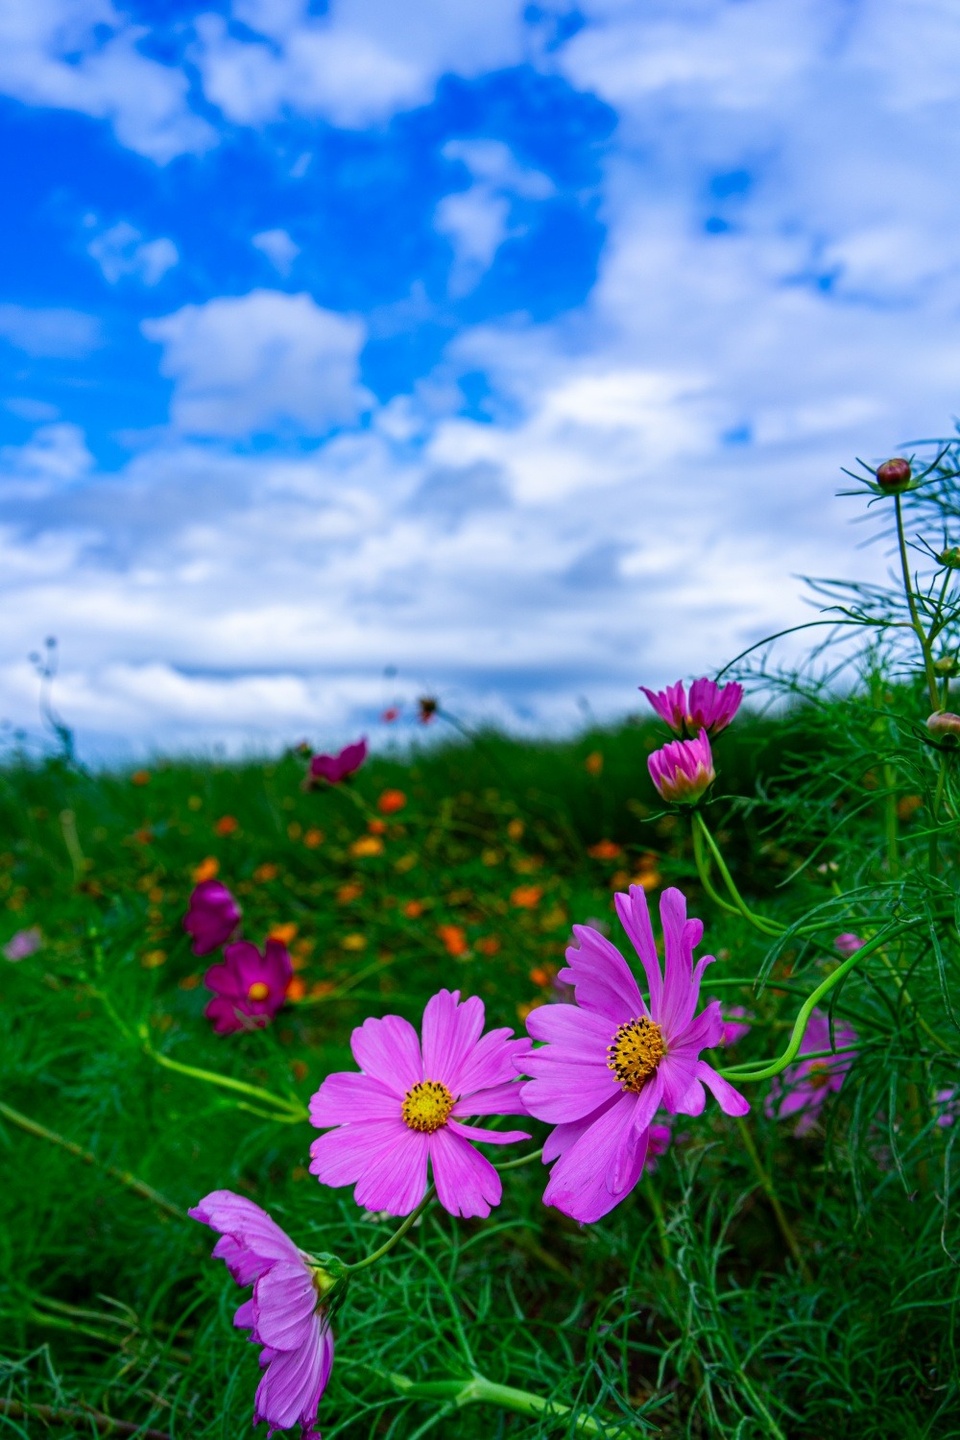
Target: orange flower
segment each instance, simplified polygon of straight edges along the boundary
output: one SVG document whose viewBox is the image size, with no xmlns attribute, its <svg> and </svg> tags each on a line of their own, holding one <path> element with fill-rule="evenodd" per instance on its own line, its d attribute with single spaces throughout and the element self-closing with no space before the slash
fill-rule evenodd
<svg viewBox="0 0 960 1440">
<path fill-rule="evenodd" d="M 533 909 L 538 905 L 543 895 L 542 887 L 531 885 L 520 885 L 513 890 L 510 897 L 511 902 L 515 907 Z"/>
<path fill-rule="evenodd" d="M 146 845 L 152 842 L 153 838 L 153 831 L 148 827 L 143 827 L 134 832 L 133 839 L 141 844 Z"/>
<path fill-rule="evenodd" d="M 273 925 L 268 932 L 267 938 L 277 941 L 288 947 L 298 933 L 298 925 L 294 922 L 287 922 Z"/>
<path fill-rule="evenodd" d="M 306 993 L 306 987 L 304 981 L 297 975 L 293 975 L 289 981 L 286 990 L 286 998 L 293 1003 L 303 999 Z"/>
<path fill-rule="evenodd" d="M 368 830 L 375 835 L 383 835 L 387 831 L 387 826 L 384 820 L 377 818 L 373 818 L 368 823 Z"/>
<path fill-rule="evenodd" d="M 294 970 L 301 970 L 307 966 L 315 943 L 313 939 L 308 937 L 304 937 L 295 941 L 291 948 L 292 963 Z"/>
<path fill-rule="evenodd" d="M 483 954 L 487 956 L 492 956 L 499 952 L 501 945 L 500 939 L 494 935 L 479 938 L 476 944 L 476 948 Z"/>
<path fill-rule="evenodd" d="M 219 871 L 219 861 L 214 857 L 207 857 L 193 870 L 193 878 L 196 884 L 215 878 Z"/>
<path fill-rule="evenodd" d="M 622 852 L 621 847 L 614 842 L 604 839 L 588 848 L 588 854 L 593 858 L 599 860 L 612 860 L 618 858 Z"/>
<path fill-rule="evenodd" d="M 897 817 L 902 821 L 908 821 L 917 810 L 923 806 L 923 800 L 920 795 L 912 794 L 914 795 L 905 795 L 898 800 L 896 808 Z"/>
<path fill-rule="evenodd" d="M 166 963 L 167 956 L 165 951 L 161 949 L 156 949 L 148 952 L 141 957 L 141 965 L 145 968 L 151 969 L 159 967 Z"/>
<path fill-rule="evenodd" d="M 404 792 L 398 789 L 386 789 L 380 796 L 377 803 L 382 814 L 387 815 L 395 814 L 404 808 L 407 802 L 407 798 Z"/>
<path fill-rule="evenodd" d="M 308 848 L 318 848 L 324 841 L 325 837 L 324 832 L 315 827 L 311 827 L 303 834 L 303 843 Z"/>
<path fill-rule="evenodd" d="M 530 970 L 529 977 L 533 983 L 543 988 L 547 987 L 551 984 L 554 977 L 554 972 L 549 968 L 542 966 L 537 966 Z"/>
<path fill-rule="evenodd" d="M 330 981 L 317 981 L 312 984 L 309 994 L 313 997 L 321 998 L 333 992 L 335 988 L 334 982 Z"/>
<path fill-rule="evenodd" d="M 197 988 L 201 982 L 201 977 L 197 974 L 192 974 L 182 977 L 178 983 L 178 988 L 186 991 L 190 991 Z"/>
<path fill-rule="evenodd" d="M 402 908 L 402 913 L 408 918 L 415 919 L 421 916 L 425 907 L 422 901 L 414 899 L 406 902 Z"/>
<path fill-rule="evenodd" d="M 351 856 L 358 858 L 376 856 L 382 854 L 384 847 L 382 839 L 376 836 L 361 836 L 349 846 Z"/>
<path fill-rule="evenodd" d="M 444 947 L 451 956 L 456 958 L 462 956 L 468 949 L 467 937 L 465 931 L 459 926 L 451 924 L 444 924 L 437 927 L 437 935 Z"/>
<path fill-rule="evenodd" d="M 291 1065 L 291 1069 L 294 1079 L 298 1082 L 302 1082 L 306 1077 L 309 1072 L 309 1066 L 301 1059 L 295 1059 Z"/>
<path fill-rule="evenodd" d="M 224 815 L 217 820 L 214 827 L 216 833 L 221 836 L 225 837 L 233 834 L 239 829 L 239 824 L 235 817 L 231 815 Z"/>
<path fill-rule="evenodd" d="M 132 773 L 130 778 L 132 784 L 139 786 L 143 786 L 150 783 L 151 777 L 150 772 L 144 769 L 140 769 Z"/>
<path fill-rule="evenodd" d="M 363 887 L 360 883 L 348 882 L 338 888 L 336 892 L 336 898 L 339 903 L 343 904 L 347 904 L 361 897 L 363 893 Z"/>
<path fill-rule="evenodd" d="M 633 883 L 642 887 L 645 892 L 649 892 L 657 888 L 661 883 L 662 877 L 659 871 L 655 870 L 644 869 L 633 878 Z"/>
<path fill-rule="evenodd" d="M 585 767 L 589 774 L 593 776 L 599 776 L 603 771 L 604 758 L 601 752 L 597 751 L 593 751 L 585 758 Z"/>
<path fill-rule="evenodd" d="M 518 841 L 522 838 L 524 831 L 524 822 L 516 817 L 507 824 L 507 833 L 509 838 L 514 842 Z"/>
<path fill-rule="evenodd" d="M 279 868 L 276 864 L 267 862 L 260 865 L 253 871 L 253 880 L 260 883 L 270 882 L 277 877 Z"/>
<path fill-rule="evenodd" d="M 361 933 L 351 933 L 344 936 L 341 941 L 341 947 L 349 951 L 358 951 L 363 950 L 366 946 L 366 937 Z"/>
</svg>

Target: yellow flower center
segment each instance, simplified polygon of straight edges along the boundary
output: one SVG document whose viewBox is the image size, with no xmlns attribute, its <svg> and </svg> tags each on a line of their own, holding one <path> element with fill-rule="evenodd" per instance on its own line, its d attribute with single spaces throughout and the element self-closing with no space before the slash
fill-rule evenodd
<svg viewBox="0 0 960 1440">
<path fill-rule="evenodd" d="M 666 1053 L 666 1049 L 660 1027 L 650 1019 L 642 1017 L 623 1024 L 618 1028 L 608 1049 L 608 1067 L 612 1070 L 623 1089 L 630 1092 L 639 1093 Z"/>
<path fill-rule="evenodd" d="M 248 999 L 251 1001 L 263 1001 L 269 996 L 269 987 L 264 981 L 258 981 L 253 983 L 249 986 L 248 993 Z"/>
<path fill-rule="evenodd" d="M 440 1081 L 425 1080 L 414 1085 L 405 1095 L 402 1106 L 402 1119 L 409 1128 L 422 1133 L 432 1133 L 445 1124 L 455 1103 L 453 1095 Z"/>
</svg>

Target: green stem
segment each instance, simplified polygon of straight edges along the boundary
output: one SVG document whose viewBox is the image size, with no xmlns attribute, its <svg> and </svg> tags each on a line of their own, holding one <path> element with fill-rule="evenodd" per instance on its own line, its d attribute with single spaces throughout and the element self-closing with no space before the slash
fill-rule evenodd
<svg viewBox="0 0 960 1440">
<path fill-rule="evenodd" d="M 820 1000 L 846 976 L 860 962 L 890 940 L 912 928 L 919 922 L 914 920 L 887 929 L 869 941 L 845 960 L 814 990 L 801 1007 L 793 1027 L 790 1041 L 780 1057 L 761 1069 L 753 1069 L 748 1065 L 721 1069 L 720 1073 L 727 1078 L 748 1082 L 755 1082 L 773 1077 L 779 1074 L 791 1064 L 798 1054 L 810 1015 Z"/>
<path fill-rule="evenodd" d="M 812 1277 L 795 1233 L 786 1215 L 769 1173 L 764 1167 L 749 1128 L 742 1117 L 737 1117 L 737 1124 L 744 1147 L 748 1154 L 761 1187 L 771 1207 L 782 1235 L 795 1261 L 806 1284 L 812 1284 Z"/>
<path fill-rule="evenodd" d="M 622 1433 L 627 1422 L 605 1424 L 587 1415 L 575 1415 L 573 1408 L 527 1391 L 489 1381 L 484 1376 L 475 1376 L 468 1380 L 456 1380 L 419 1382 L 402 1375 L 390 1374 L 388 1378 L 397 1391 L 406 1399 L 445 1400 L 457 1408 L 476 1403 L 486 1403 L 530 1417 L 572 1417 L 573 1429 L 582 1434 L 609 1437 Z"/>
<path fill-rule="evenodd" d="M 395 1232 L 383 1245 L 360 1261 L 351 1265 L 346 1263 L 345 1268 L 349 1275 L 363 1270 L 374 1264 L 391 1251 L 421 1216 L 435 1197 L 435 1186 L 431 1186 L 422 1201 L 404 1220 Z"/>
<path fill-rule="evenodd" d="M 895 516 L 900 560 L 905 593 L 910 613 L 912 625 L 921 649 L 932 711 L 940 710 L 940 701 L 937 688 L 937 678 L 929 640 L 920 618 L 912 585 L 903 521 L 901 498 L 900 494 L 895 494 Z"/>
<path fill-rule="evenodd" d="M 938 870 L 938 846 L 939 840 L 938 819 L 940 807 L 942 803 L 946 780 L 948 760 L 945 754 L 941 754 L 939 772 L 933 800 L 933 806 L 931 819 L 933 828 L 930 833 L 929 840 L 928 863 L 931 876 L 935 878 Z"/>
<path fill-rule="evenodd" d="M 543 1152 L 541 1148 L 524 1156 L 501 1164 L 494 1165 L 494 1168 L 501 1173 L 519 1168 L 525 1165 L 533 1162 L 541 1158 Z"/>
<path fill-rule="evenodd" d="M 699 829 L 710 851 L 737 911 L 752 924 L 763 933 L 771 937 L 779 937 L 788 927 L 780 923 L 755 914 L 741 897 L 720 851 L 701 814 L 698 810 L 693 816 L 694 834 Z M 703 870 L 698 863 L 698 870 L 703 881 L 704 877 Z"/>
<path fill-rule="evenodd" d="M 286 1112 L 286 1116 L 277 1119 L 289 1117 L 294 1120 L 302 1122 L 310 1118 L 307 1109 L 301 1102 L 288 1100 L 263 1088 L 235 1078 L 176 1061 L 156 1050 L 150 1042 L 146 1026 L 142 1025 L 137 1028 L 143 1051 L 161 1067 L 217 1087 L 248 1096 Z"/>
<path fill-rule="evenodd" d="M 102 1161 L 92 1152 L 24 1115 L 3 1102 L 0 1102 L 0 1114 L 11 1123 L 32 1136 L 43 1139 L 65 1150 L 85 1163 L 101 1170 L 124 1186 L 170 1215 L 180 1219 L 188 1218 L 184 1211 L 128 1171 L 121 1170 Z"/>
</svg>

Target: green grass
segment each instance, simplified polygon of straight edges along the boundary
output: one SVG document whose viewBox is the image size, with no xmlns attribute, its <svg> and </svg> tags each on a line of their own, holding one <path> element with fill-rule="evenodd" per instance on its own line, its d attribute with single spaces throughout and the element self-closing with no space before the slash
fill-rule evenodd
<svg viewBox="0 0 960 1440">
<path fill-rule="evenodd" d="M 0 1436 L 45 1434 L 36 1406 L 53 1409 L 59 1436 L 109 1433 L 89 1411 L 182 1440 L 231 1440 L 248 1429 L 258 1371 L 255 1352 L 230 1325 L 241 1296 L 211 1253 L 211 1232 L 177 1214 L 213 1188 L 235 1188 L 267 1208 L 307 1248 L 357 1260 L 384 1241 L 392 1227 L 357 1210 L 348 1191 L 323 1190 L 305 1170 L 312 1129 L 158 1062 L 158 1056 L 305 1102 L 327 1072 L 351 1066 L 349 1031 L 368 1014 L 418 1015 L 441 984 L 483 997 L 490 1024 L 520 1025 L 529 1005 L 547 1000 L 574 921 L 603 920 L 618 943 L 611 893 L 635 872 L 685 889 L 718 961 L 704 991 L 750 1007 L 759 1020 L 734 1058 L 762 1060 L 780 1051 L 800 1002 L 832 964 L 827 950 L 794 936 L 775 943 L 708 900 L 695 873 L 687 818 L 662 814 L 646 776 L 645 754 L 664 737 L 657 727 L 630 723 L 567 743 L 518 743 L 493 734 L 367 765 L 349 789 L 302 792 L 302 760 L 238 764 L 156 763 L 143 775 L 89 773 L 64 762 L 10 761 L 0 773 L 0 943 L 28 924 L 42 927 L 43 950 L 16 965 L 0 959 L 0 1101 L 95 1156 L 94 1164 L 0 1116 Z M 863 697 L 800 708 L 781 722 L 742 717 L 718 745 L 721 799 L 706 812 L 749 903 L 791 920 L 820 904 L 837 932 L 929 906 L 944 961 L 942 986 L 929 928 L 894 959 L 896 986 L 879 963 L 845 981 L 837 1007 L 860 1031 L 862 1055 L 814 1134 L 803 1140 L 763 1112 L 764 1085 L 750 1087 L 749 1128 L 763 1180 L 735 1123 L 709 1103 L 630 1198 L 602 1223 L 584 1229 L 539 1203 L 546 1174 L 538 1163 L 505 1176 L 504 1204 L 485 1222 L 458 1222 L 434 1209 L 384 1263 L 356 1278 L 337 1324 L 337 1363 L 319 1415 L 325 1440 L 575 1436 L 591 1416 L 606 1435 L 915 1439 L 960 1435 L 955 1328 L 960 1269 L 953 1127 L 936 1126 L 929 1098 L 958 1077 L 951 991 L 956 969 L 956 844 L 943 834 L 938 879 L 923 886 L 930 778 L 908 732 L 917 699 L 908 687 L 878 716 Z M 202 970 L 180 926 L 195 867 L 211 856 L 244 907 L 244 933 L 258 943 L 272 926 L 293 924 L 303 996 L 262 1033 L 216 1038 L 203 1018 Z M 538 1419 L 483 1401 L 460 1408 L 415 1386 L 479 1376 L 541 1396 L 559 1408 Z M 406 793 L 406 808 L 387 819 L 381 854 L 353 854 L 387 787 Z M 898 869 L 890 873 L 891 805 L 916 792 L 922 803 L 892 811 Z M 709 983 L 770 972 L 766 990 Z M 878 758 L 877 726 L 896 769 L 894 791 Z M 770 1191 L 798 1242 L 799 1264 L 780 1229 Z M 127 1172 L 169 1202 L 165 1209 L 122 1179 Z M 623 853 L 599 860 L 587 852 L 606 839 Z"/>
</svg>

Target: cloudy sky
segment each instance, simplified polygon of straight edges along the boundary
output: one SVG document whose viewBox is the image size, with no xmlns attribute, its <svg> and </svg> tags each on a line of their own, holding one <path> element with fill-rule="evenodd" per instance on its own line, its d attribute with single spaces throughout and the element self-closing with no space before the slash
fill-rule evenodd
<svg viewBox="0 0 960 1440">
<path fill-rule="evenodd" d="M 6 217 L 0 240 L 0 604 L 0 718 L 37 729 L 37 680 L 27 657 L 50 634 L 60 639 L 59 705 L 89 754 L 310 739 L 330 743 L 377 731 L 383 707 L 432 690 L 463 717 L 554 729 L 576 724 L 583 696 L 601 716 L 634 707 L 637 685 L 713 671 L 755 638 L 807 616 L 795 574 L 880 573 L 883 555 L 858 549 L 851 502 L 832 498 L 855 453 L 878 461 L 913 437 L 948 434 L 960 407 L 960 18 L 951 0 L 589 0 L 578 5 L 492 0 L 0 0 L 0 149 Z"/>
</svg>

